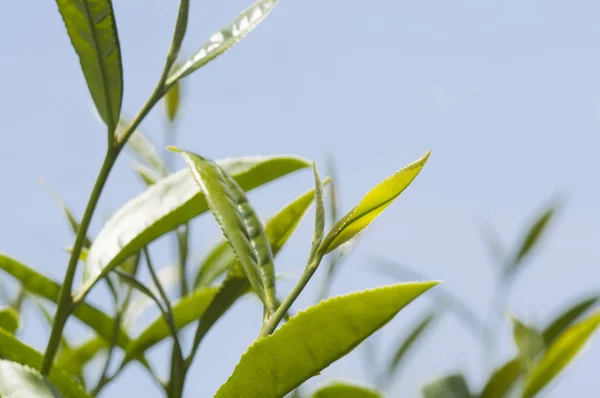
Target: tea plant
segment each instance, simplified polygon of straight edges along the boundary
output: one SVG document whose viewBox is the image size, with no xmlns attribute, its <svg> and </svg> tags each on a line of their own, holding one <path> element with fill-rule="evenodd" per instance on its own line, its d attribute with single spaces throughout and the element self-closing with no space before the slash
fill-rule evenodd
<svg viewBox="0 0 600 398">
<path fill-rule="evenodd" d="M 56 282 L 10 256 L 0 254 L 0 268 L 20 284 L 17 298 L 4 297 L 11 304 L 0 312 L 0 396 L 5 397 L 96 397 L 134 361 L 142 365 L 168 398 L 181 397 L 198 349 L 207 333 L 238 299 L 252 293 L 263 303 L 262 328 L 225 383 L 216 392 L 215 397 L 282 397 L 350 351 L 389 321 L 405 306 L 437 283 L 429 282 L 395 284 L 324 300 L 292 317 L 289 310 L 311 279 L 325 257 L 335 255 L 371 223 L 408 187 L 426 163 L 429 153 L 385 179 L 364 196 L 360 203 L 340 219 L 325 233 L 325 208 L 323 188 L 330 180 L 321 180 L 315 164 L 293 156 L 257 156 L 214 161 L 187 150 L 169 147 L 183 158 L 189 168 L 173 173 L 170 163 L 139 130 L 140 124 L 161 99 L 166 97 L 167 115 L 172 122 L 177 116 L 181 80 L 211 62 L 240 41 L 272 11 L 278 0 L 258 0 L 231 23 L 211 36 L 190 58 L 180 61 L 180 50 L 188 22 L 189 0 L 181 0 L 172 40 L 160 77 L 150 96 L 133 119 L 127 121 L 121 114 L 124 83 L 119 38 L 111 0 L 57 0 L 57 5 L 77 55 L 98 115 L 107 128 L 107 143 L 104 159 L 81 220 L 56 196 L 75 235 L 63 281 Z M 127 146 L 140 162 L 134 168 L 148 189 L 126 203 L 109 219 L 96 237 L 88 236 L 88 229 L 102 192 L 118 157 Z M 301 275 L 290 293 L 279 299 L 275 258 L 313 201 L 316 207 L 313 240 Z M 316 187 L 301 195 L 263 224 L 246 197 L 247 192 L 312 165 Z M 210 211 L 226 239 L 209 251 L 198 269 L 191 269 L 187 253 L 193 242 L 190 238 L 190 220 Z M 35 304 L 52 327 L 45 352 L 36 351 L 16 337 L 22 305 L 28 300 Z M 158 269 L 152 258 L 152 242 L 167 234 L 172 235 L 177 249 L 177 267 Z M 159 376 L 147 356 L 148 350 L 167 339 L 173 342 L 168 377 Z M 65 325 L 73 315 L 93 331 L 95 336 L 75 348 L 64 334 Z M 86 300 L 91 291 L 101 282 L 108 285 L 114 302 L 114 313 L 105 313 Z M 363 388 L 337 384 L 318 390 L 317 397 L 345 397 L 376 393 Z M 159 308 L 161 314 L 141 332 L 133 337 L 130 326 L 149 304 Z M 99 351 L 107 351 L 103 369 L 93 383 L 84 373 L 83 369 Z M 185 351 L 180 340 L 181 330 L 190 324 L 196 327 L 191 350 Z M 178 300 L 170 300 L 166 286 L 175 278 L 180 292 Z M 77 267 L 83 267 L 83 281 L 74 288 Z M 326 273 L 332 278 L 338 257 L 333 258 Z M 152 281 L 142 280 L 140 268 L 146 267 Z M 117 366 L 113 366 L 116 350 L 124 353 Z M 48 301 L 56 305 L 52 311 L 46 307 Z M 323 297 L 327 296 L 327 285 L 323 286 Z"/>
<path fill-rule="evenodd" d="M 374 375 L 374 383 L 384 389 L 393 382 L 409 354 L 428 333 L 433 333 L 432 327 L 443 312 L 449 312 L 456 316 L 479 343 L 483 358 L 482 365 L 488 367 L 493 364 L 498 340 L 498 317 L 511 322 L 514 342 L 518 354 L 491 370 L 483 385 L 476 394 L 461 374 L 448 375 L 423 387 L 423 397 L 428 398 L 469 398 L 473 397 L 488 398 L 498 398 L 510 396 L 529 398 L 535 396 L 548 386 L 574 358 L 600 324 L 600 311 L 584 317 L 600 302 L 600 294 L 588 295 L 567 308 L 557 312 L 553 319 L 541 326 L 527 324 L 513 315 L 507 305 L 512 285 L 543 236 L 559 208 L 558 201 L 544 210 L 529 226 L 520 243 L 511 253 L 503 248 L 492 229 L 487 227 L 482 230 L 486 245 L 496 266 L 497 278 L 489 316 L 483 319 L 473 312 L 468 305 L 444 289 L 437 289 L 429 296 L 435 299 L 435 308 L 432 312 L 425 314 L 420 322 L 402 338 L 390 358 L 376 367 L 378 373 Z M 376 265 L 380 272 L 395 279 L 423 280 L 424 276 L 408 267 L 391 261 L 378 259 Z M 374 364 L 370 361 L 371 370 Z"/>
</svg>

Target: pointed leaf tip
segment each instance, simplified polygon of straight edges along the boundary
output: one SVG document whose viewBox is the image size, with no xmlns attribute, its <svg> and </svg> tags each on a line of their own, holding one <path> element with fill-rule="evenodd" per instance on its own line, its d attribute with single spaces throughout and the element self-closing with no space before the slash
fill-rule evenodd
<svg viewBox="0 0 600 398">
<path fill-rule="evenodd" d="M 175 146 L 171 145 L 166 146 L 167 150 L 172 151 L 170 152 L 180 153 L 184 152 L 179 148 Z"/>
<path fill-rule="evenodd" d="M 355 238 L 365 229 L 408 187 L 421 171 L 429 156 L 430 150 L 424 156 L 399 170 L 382 181 L 369 191 L 362 199 L 359 204 L 338 221 L 323 240 L 319 248 L 320 254 L 325 254 L 329 253 L 350 240 Z"/>
<path fill-rule="evenodd" d="M 275 398 L 284 396 L 299 385 L 351 351 L 366 338 L 389 322 L 394 316 L 413 300 L 436 284 L 436 281 L 422 283 L 405 283 L 385 286 L 327 299 L 318 304 L 298 313 L 271 335 L 254 342 L 243 356 L 228 380 L 217 392 L 215 398 L 224 398 L 243 394 L 246 398 Z"/>
</svg>

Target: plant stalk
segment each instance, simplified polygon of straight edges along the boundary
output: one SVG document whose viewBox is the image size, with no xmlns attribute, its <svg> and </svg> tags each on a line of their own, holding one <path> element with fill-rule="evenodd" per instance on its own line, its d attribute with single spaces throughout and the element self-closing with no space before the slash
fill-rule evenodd
<svg viewBox="0 0 600 398">
<path fill-rule="evenodd" d="M 259 338 L 268 336 L 273 333 L 292 305 L 306 286 L 318 268 L 324 254 L 317 252 L 315 258 L 306 266 L 304 271 L 300 278 L 288 296 L 284 300 L 271 317 L 265 322 L 259 335 Z"/>
<path fill-rule="evenodd" d="M 60 296 L 53 324 L 51 333 L 43 359 L 41 370 L 42 375 L 48 375 L 59 346 L 63 330 L 67 320 L 73 309 L 73 301 L 71 293 L 74 278 L 79 258 L 91 220 L 103 189 L 118 155 L 118 151 L 113 152 L 109 149 L 106 154 L 101 168 L 92 191 L 78 230 L 65 275 L 63 283 L 61 286 Z"/>
</svg>

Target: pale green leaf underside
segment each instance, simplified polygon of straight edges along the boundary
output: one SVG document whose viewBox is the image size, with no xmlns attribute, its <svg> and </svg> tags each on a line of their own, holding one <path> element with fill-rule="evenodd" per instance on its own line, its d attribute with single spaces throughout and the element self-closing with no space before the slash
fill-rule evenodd
<svg viewBox="0 0 600 398">
<path fill-rule="evenodd" d="M 174 320 L 178 331 L 191 323 L 200 318 L 217 292 L 217 288 L 200 288 L 189 295 L 184 297 L 172 306 Z M 170 329 L 163 316 L 159 316 L 131 342 L 126 351 L 128 357 L 132 359 L 136 358 L 145 351 L 171 335 Z"/>
<path fill-rule="evenodd" d="M 123 78 L 120 47 L 111 0 L 57 0 L 58 7 L 63 19 L 73 46 L 78 54 L 83 72 L 92 97 L 100 116 L 111 130 L 115 128 L 120 114 L 123 91 Z"/>
<path fill-rule="evenodd" d="M 19 281 L 25 289 L 31 293 L 44 298 L 56 304 L 59 298 L 60 285 L 12 258 L 0 254 L 0 269 L 3 270 Z M 114 327 L 114 323 L 113 319 L 98 309 L 84 302 L 77 306 L 73 314 L 77 318 L 87 325 L 99 335 L 109 342 L 112 338 Z M 124 349 L 130 340 L 125 331 L 119 334 L 118 345 Z"/>
<path fill-rule="evenodd" d="M 315 190 L 313 189 L 299 197 L 287 205 L 274 216 L 265 223 L 264 229 L 270 243 L 273 256 L 275 256 L 287 241 L 303 217 L 314 198 L 315 194 Z M 195 286 L 206 286 L 210 284 L 221 275 L 231 269 L 236 264 L 237 260 L 228 242 L 225 240 L 213 248 L 208 255 L 202 265 L 196 278 Z"/>
<path fill-rule="evenodd" d="M 112 216 L 96 238 L 89 252 L 84 273 L 84 283 L 81 292 L 87 291 L 107 272 L 130 256 L 136 253 L 151 242 L 180 225 L 207 211 L 209 206 L 189 170 L 185 169 L 160 180 L 140 195 L 130 201 Z M 310 166 L 308 162 L 300 158 L 288 156 L 278 156 L 264 157 L 263 156 L 227 159 L 216 162 L 230 174 L 244 190 L 248 191 L 295 171 Z"/>
<path fill-rule="evenodd" d="M 430 152 L 427 152 L 423 157 L 395 173 L 381 182 L 365 195 L 359 204 L 334 225 L 329 233 L 324 239 L 319 250 L 323 253 L 329 253 L 344 243 L 355 237 L 371 223 L 406 189 L 419 173 L 428 159 Z"/>
<path fill-rule="evenodd" d="M 171 85 L 180 79 L 195 71 L 225 52 L 236 44 L 258 25 L 258 24 L 264 20 L 277 3 L 277 0 L 259 0 L 247 9 L 240 13 L 234 21 L 217 32 L 212 35 L 199 49 L 194 55 L 173 71 L 167 80 L 167 85 Z"/>
<path fill-rule="evenodd" d="M 230 175 L 215 163 L 191 152 L 181 152 L 195 179 L 204 194 L 210 209 L 241 265 L 250 283 L 265 305 L 268 311 L 273 311 L 275 300 L 275 274 L 271 247 L 263 226 L 243 191 Z"/>
<path fill-rule="evenodd" d="M 422 391 L 423 393 L 423 398 L 471 398 L 472 396 L 469 390 L 467 383 L 462 375 L 451 375 L 437 380 L 424 386 Z"/>
<path fill-rule="evenodd" d="M 358 292 L 329 299 L 309 308 L 293 317 L 273 334 L 255 342 L 242 357 L 228 381 L 220 388 L 215 397 L 222 398 L 241 396 L 248 398 L 277 398 L 282 397 L 299 385 L 351 351 L 361 342 L 392 319 L 401 309 L 422 293 L 434 286 L 437 282 L 399 284 Z"/>
<path fill-rule="evenodd" d="M 379 392 L 372 389 L 354 385 L 340 382 L 337 382 L 321 388 L 313 394 L 312 398 L 383 398 L 383 395 Z"/>
<path fill-rule="evenodd" d="M 203 275 L 205 283 L 210 283 L 215 279 L 206 280 L 212 276 L 217 277 L 220 273 L 229 271 L 225 279 L 200 320 L 200 327 L 203 334 L 207 333 L 220 317 L 242 296 L 250 290 L 250 285 L 245 275 L 226 240 L 225 242 L 216 248 L 222 248 L 223 244 L 228 248 L 227 255 L 222 255 L 217 262 L 210 264 L 206 263 L 209 268 Z M 265 224 L 265 230 L 270 242 L 274 257 L 287 241 L 301 220 L 314 198 L 315 190 L 310 190 L 289 204 Z"/>
<path fill-rule="evenodd" d="M 3 330 L 0 330 L 0 359 L 11 361 L 39 370 L 41 366 L 43 358 L 42 354 L 17 339 Z M 53 385 L 66 397 L 73 398 L 89 398 L 89 396 L 77 382 L 68 374 L 58 367 L 54 366 L 51 370 L 48 378 Z M 29 395 L 23 395 L 23 397 L 30 397 Z M 0 391 L 0 396 L 5 397 Z M 14 397 L 21 397 L 17 395 Z M 34 395 L 32 397 L 38 397 Z M 2 371 L 0 372 L 1 377 Z"/>
<path fill-rule="evenodd" d="M 0 360 L 0 397 L 5 398 L 58 398 L 62 397 L 50 383 L 37 371 L 29 367 L 13 362 L 4 360 Z"/>
<path fill-rule="evenodd" d="M 558 337 L 554 341 L 546 351 L 535 368 L 534 368 L 526 382 L 523 397 L 525 398 L 532 397 L 543 388 L 554 378 L 568 365 L 590 337 L 600 325 L 600 313 L 597 313 L 570 327 L 566 330 Z"/>
</svg>

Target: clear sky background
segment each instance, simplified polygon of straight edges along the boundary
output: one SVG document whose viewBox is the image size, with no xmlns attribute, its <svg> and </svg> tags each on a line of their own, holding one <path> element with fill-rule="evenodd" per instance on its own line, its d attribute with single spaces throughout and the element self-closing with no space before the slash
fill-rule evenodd
<svg viewBox="0 0 600 398">
<path fill-rule="evenodd" d="M 294 153 L 317 161 L 323 171 L 325 155 L 333 152 L 338 167 L 342 209 L 348 210 L 378 181 L 432 149 L 430 161 L 413 185 L 367 232 L 332 288 L 336 295 L 394 281 L 374 273 L 372 259 L 377 256 L 404 263 L 436 280 L 468 303 L 482 317 L 488 313 L 495 271 L 480 237 L 479 222 L 487 219 L 497 230 L 507 248 L 514 247 L 528 222 L 558 193 L 567 199 L 543 246 L 528 262 L 509 299 L 511 310 L 523 320 L 542 326 L 555 311 L 600 288 L 599 256 L 600 190 L 598 183 L 600 130 L 600 2 L 589 0 L 562 1 L 552 0 L 356 1 L 282 0 L 270 17 L 233 50 L 185 80 L 183 105 L 178 128 L 178 144 L 211 158 L 260 154 Z M 68 257 L 62 249 L 73 241 L 58 206 L 36 181 L 41 176 L 81 215 L 103 156 L 106 131 L 91 113 L 91 99 L 54 1 L 6 1 L 0 14 L 1 130 L 0 165 L 0 249 L 56 279 L 62 279 Z M 125 90 L 123 113 L 132 116 L 146 99 L 160 74 L 177 12 L 176 0 L 114 0 L 124 61 Z M 461 323 L 446 315 L 400 372 L 389 396 L 415 397 L 423 383 L 449 372 L 464 372 L 473 386 L 480 387 L 483 375 L 479 347 Z M 187 381 L 186 397 L 210 397 L 227 377 L 258 329 L 262 313 L 257 301 L 245 299 L 210 334 Z M 239 0 L 221 2 L 193 1 L 183 55 L 190 56 L 205 39 L 251 3 Z M 599 387 L 600 335 L 584 354 L 547 393 L 546 397 L 595 397 Z M 90 230 L 94 237 L 106 217 L 142 190 L 125 153 L 111 176 Z M 249 195 L 261 216 L 266 218 L 312 185 L 311 172 L 302 172 Z M 424 297 L 399 314 L 375 339 L 380 353 L 370 369 L 384 363 L 395 341 L 433 305 Z M 277 261 L 278 270 L 298 276 L 309 246 L 312 222 L 310 214 Z M 160 396 L 141 368 L 132 365 L 103 395 L 107 396 Z M 310 389 L 334 377 L 368 383 L 360 348 L 307 383 Z M 220 238 L 212 220 L 207 215 L 194 224 L 194 259 Z M 30 310 L 23 333 L 26 341 L 42 351 L 49 334 Z M 160 106 L 144 121 L 143 130 L 162 146 L 165 114 Z M 497 362 L 514 354 L 508 321 L 503 323 Z M 161 266 L 173 261 L 164 239 L 152 247 Z M 319 284 L 320 275 L 293 308 L 310 305 Z M 68 330 L 74 341 L 83 341 L 88 331 L 72 320 Z M 112 308 L 106 292 L 100 287 L 91 297 L 101 308 Z M 166 371 L 167 347 L 162 345 L 151 356 Z M 281 283 L 281 290 L 289 289 L 294 279 Z"/>
</svg>

